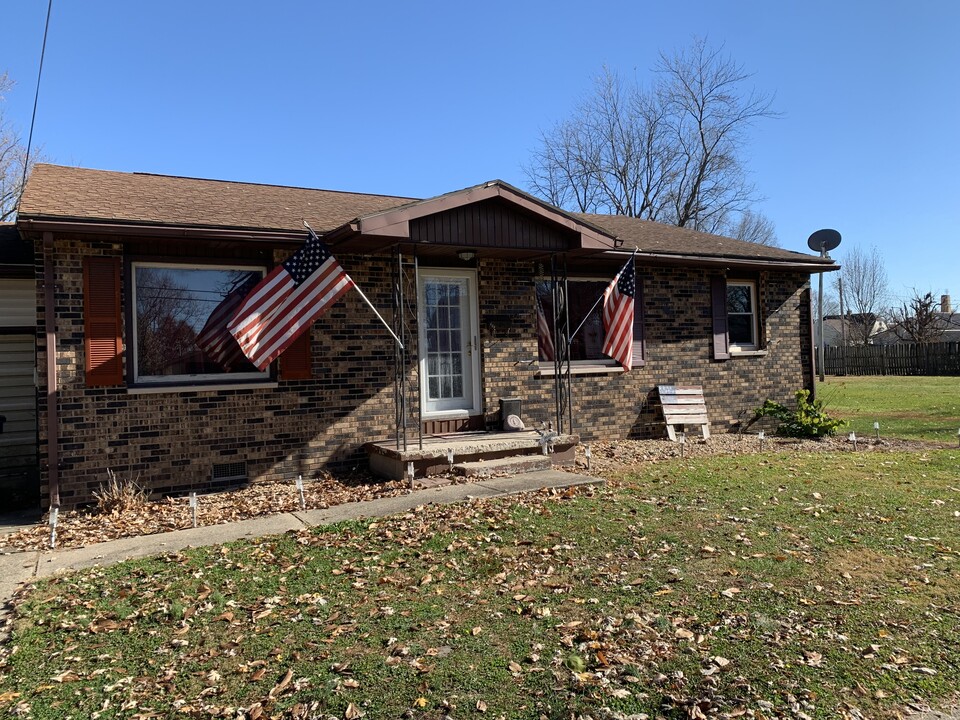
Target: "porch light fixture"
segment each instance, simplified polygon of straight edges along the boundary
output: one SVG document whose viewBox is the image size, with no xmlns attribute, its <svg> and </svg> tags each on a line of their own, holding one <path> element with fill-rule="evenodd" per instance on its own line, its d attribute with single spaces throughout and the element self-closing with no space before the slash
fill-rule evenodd
<svg viewBox="0 0 960 720">
<path fill-rule="evenodd" d="M 475 259 L 477 254 L 474 250 L 462 250 L 457 253 L 458 258 L 462 261 L 469 262 Z"/>
</svg>

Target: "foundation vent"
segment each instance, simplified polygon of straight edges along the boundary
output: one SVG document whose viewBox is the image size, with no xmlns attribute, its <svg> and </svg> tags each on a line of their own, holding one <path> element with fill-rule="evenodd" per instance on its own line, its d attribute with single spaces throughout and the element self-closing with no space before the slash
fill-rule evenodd
<svg viewBox="0 0 960 720">
<path fill-rule="evenodd" d="M 214 464 L 212 468 L 212 481 L 216 483 L 247 481 L 247 470 L 245 461 L 238 461 L 226 463 Z"/>
</svg>

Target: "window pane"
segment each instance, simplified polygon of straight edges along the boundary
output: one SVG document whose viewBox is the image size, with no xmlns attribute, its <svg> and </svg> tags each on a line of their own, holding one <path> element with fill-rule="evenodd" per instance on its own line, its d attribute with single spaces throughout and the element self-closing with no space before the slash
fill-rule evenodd
<svg viewBox="0 0 960 720">
<path fill-rule="evenodd" d="M 751 287 L 744 285 L 728 285 L 727 290 L 727 303 L 728 313 L 748 313 L 752 312 L 751 299 Z"/>
<path fill-rule="evenodd" d="M 582 327 L 571 340 L 571 360 L 608 360 L 607 356 L 601 352 L 604 336 L 602 322 L 602 305 L 598 304 L 596 308 L 591 309 L 603 293 L 607 285 L 605 281 L 587 281 L 570 279 L 567 284 L 569 300 L 567 312 L 569 316 L 570 332 L 574 331 L 583 322 Z M 537 283 L 537 297 L 543 317 L 543 324 L 538 320 L 538 346 L 540 359 L 550 359 L 549 342 L 553 327 L 553 300 L 549 282 L 543 281 Z M 557 310 L 563 314 L 562 307 Z"/>
<path fill-rule="evenodd" d="M 749 345 L 754 343 L 753 332 L 753 320 L 752 315 L 730 315 L 728 318 L 728 329 L 730 342 L 733 344 L 745 344 Z"/>
<path fill-rule="evenodd" d="M 135 359 L 138 378 L 172 378 L 247 373 L 263 375 L 248 362 L 226 326 L 246 295 L 263 276 L 261 270 L 233 269 L 215 269 L 169 266 L 134 265 L 136 338 Z"/>
</svg>

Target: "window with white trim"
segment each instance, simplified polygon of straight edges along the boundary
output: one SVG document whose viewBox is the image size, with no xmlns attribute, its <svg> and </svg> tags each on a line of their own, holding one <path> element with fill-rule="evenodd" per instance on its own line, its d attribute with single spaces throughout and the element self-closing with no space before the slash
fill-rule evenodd
<svg viewBox="0 0 960 720">
<path fill-rule="evenodd" d="M 130 265 L 132 336 L 127 351 L 132 350 L 133 382 L 139 384 L 186 384 L 270 379 L 269 371 L 259 372 L 245 357 L 226 326 L 247 293 L 264 277 L 266 268 L 234 265 L 207 265 L 146 262 L 134 262 Z"/>
<path fill-rule="evenodd" d="M 582 327 L 572 339 L 570 358 L 572 362 L 587 365 L 617 365 L 616 361 L 602 352 L 604 336 L 602 317 L 602 302 L 591 309 L 609 284 L 610 280 L 570 278 L 567 283 L 570 329 L 572 333 L 583 320 Z M 553 361 L 555 341 L 553 337 L 554 321 L 554 310 L 551 280 L 536 280 L 538 359 L 542 362 Z"/>
<path fill-rule="evenodd" d="M 752 281 L 728 280 L 726 284 L 727 312 L 729 344 L 732 350 L 755 350 L 759 349 L 757 314 L 757 300 L 756 283 Z"/>
</svg>

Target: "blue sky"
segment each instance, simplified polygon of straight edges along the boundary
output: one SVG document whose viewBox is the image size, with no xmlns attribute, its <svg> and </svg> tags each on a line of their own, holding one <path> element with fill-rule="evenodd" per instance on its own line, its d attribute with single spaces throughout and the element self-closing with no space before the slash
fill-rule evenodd
<svg viewBox="0 0 960 720">
<path fill-rule="evenodd" d="M 808 234 L 824 226 L 839 229 L 844 240 L 835 257 L 853 245 L 881 250 L 890 279 L 890 302 L 909 296 L 911 289 L 951 292 L 960 302 L 960 41 L 960 4 L 953 0 L 813 1 L 582 2 L 358 2 L 343 3 L 168 0 L 156 4 L 113 0 L 55 0 L 34 139 L 53 162 L 89 167 L 425 197 L 496 178 L 527 187 L 523 168 L 542 131 L 566 116 L 604 66 L 645 82 L 659 52 L 688 47 L 693 35 L 705 36 L 753 72 L 756 89 L 773 93 L 780 117 L 755 127 L 747 159 L 754 183 L 766 199 L 757 207 L 774 221 L 783 247 L 805 251 Z M 19 84 L 6 100 L 7 116 L 27 134 L 47 4 L 44 0 L 18 0 L 5 6 L 0 64 Z"/>
</svg>

